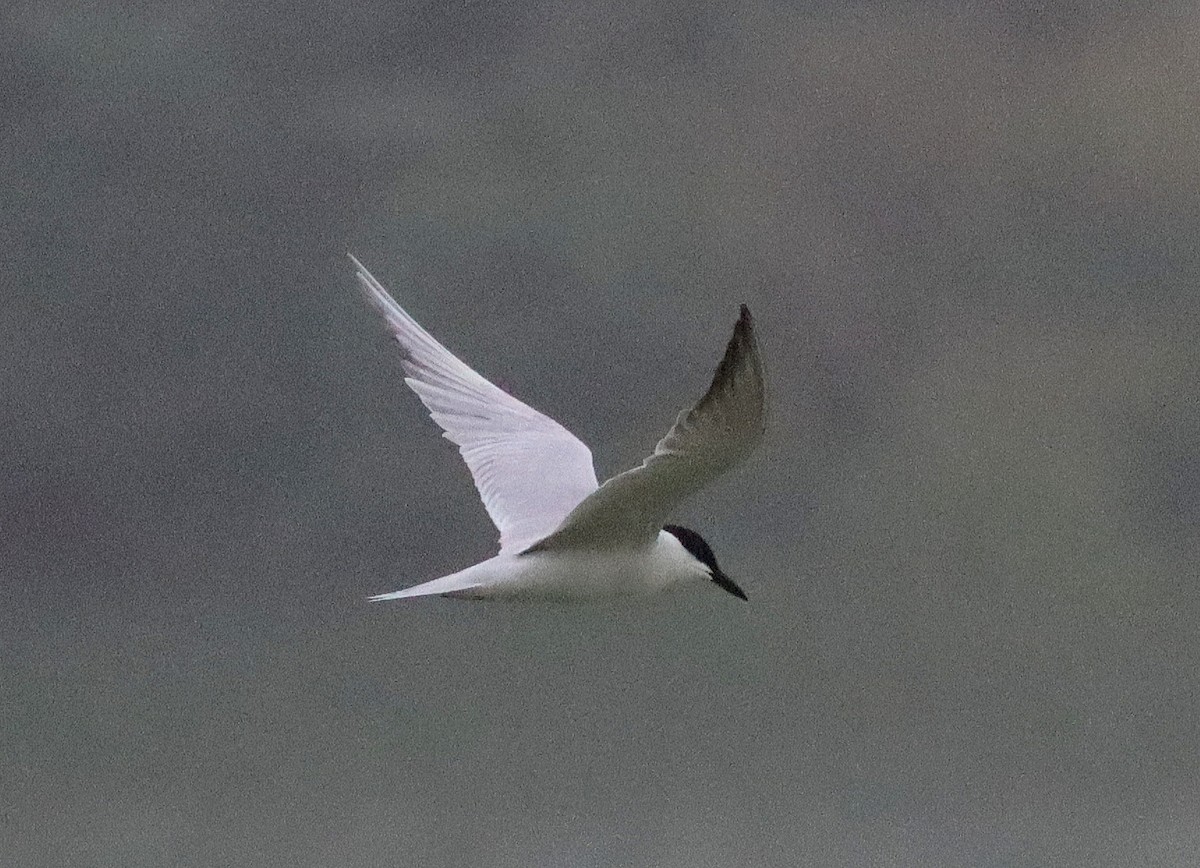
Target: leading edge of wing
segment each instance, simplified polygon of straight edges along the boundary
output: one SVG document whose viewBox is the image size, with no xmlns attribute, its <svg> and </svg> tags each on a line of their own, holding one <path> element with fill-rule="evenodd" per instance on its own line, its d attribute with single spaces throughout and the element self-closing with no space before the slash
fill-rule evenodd
<svg viewBox="0 0 1200 868">
<path fill-rule="evenodd" d="M 598 488 L 589 448 L 559 423 L 503 391 L 461 361 L 414 320 L 352 254 L 359 284 L 371 305 L 382 315 L 401 350 L 406 383 L 418 396 L 448 439 L 457 444 L 487 511 L 500 532 L 500 551 L 520 550 L 551 533 L 581 500 Z"/>
<path fill-rule="evenodd" d="M 765 373 L 754 330 L 753 318 L 745 304 L 707 391 L 693 407 L 680 413 L 675 423 L 641 465 L 610 478 L 571 512 L 560 527 L 530 550 L 613 545 L 648 540 L 657 535 L 673 507 L 745 459 L 758 443 L 765 429 L 766 409 Z"/>
</svg>

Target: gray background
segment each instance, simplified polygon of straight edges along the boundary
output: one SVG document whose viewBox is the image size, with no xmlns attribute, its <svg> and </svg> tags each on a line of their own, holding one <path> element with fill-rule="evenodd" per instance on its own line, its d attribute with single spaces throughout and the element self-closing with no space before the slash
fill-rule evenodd
<svg viewBox="0 0 1200 868">
<path fill-rule="evenodd" d="M 2 20 L 3 313 L 0 317 L 0 862 L 16 866 L 865 866 L 1194 866 L 1200 846 L 1200 596 L 1200 85 L 1200 10 L 1192 3 L 386 2 L 7 3 Z M 751 462 L 681 510 L 752 597 L 748 606 L 710 588 L 666 597 L 647 608 L 526 608 L 437 601 L 368 606 L 363 596 L 437 576 L 489 555 L 496 537 L 461 462 L 401 383 L 397 353 L 355 291 L 345 251 L 356 252 L 450 348 L 593 444 L 601 477 L 636 463 L 709 378 L 741 301 L 757 314 L 774 397 L 771 434 Z"/>
</svg>

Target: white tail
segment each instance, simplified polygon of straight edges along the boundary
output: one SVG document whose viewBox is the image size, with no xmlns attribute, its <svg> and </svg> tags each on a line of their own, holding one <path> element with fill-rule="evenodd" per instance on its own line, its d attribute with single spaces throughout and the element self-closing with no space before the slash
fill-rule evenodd
<svg viewBox="0 0 1200 868">
<path fill-rule="evenodd" d="M 468 569 L 404 589 L 392 592 L 371 596 L 367 599 L 372 602 L 416 597 L 440 595 L 470 596 L 469 591 L 479 586 L 478 579 L 467 575 Z"/>
</svg>

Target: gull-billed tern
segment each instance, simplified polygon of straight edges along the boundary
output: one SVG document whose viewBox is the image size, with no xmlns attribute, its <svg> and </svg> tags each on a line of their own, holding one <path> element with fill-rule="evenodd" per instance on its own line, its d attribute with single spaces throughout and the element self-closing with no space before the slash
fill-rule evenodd
<svg viewBox="0 0 1200 868">
<path fill-rule="evenodd" d="M 764 374 L 750 313 L 744 305 L 709 389 L 694 407 L 682 412 L 650 456 L 639 465 L 598 485 L 589 448 L 560 424 L 498 388 L 453 355 L 411 317 L 353 255 L 359 284 L 401 347 L 405 380 L 465 459 L 485 507 L 501 535 L 498 555 L 450 575 L 368 599 L 387 600 L 434 595 L 473 599 L 548 599 L 574 601 L 646 594 L 689 583 L 710 582 L 745 601 L 746 595 L 719 567 L 710 546 L 697 532 L 664 522 L 674 506 L 741 461 L 752 451 L 763 433 L 765 420 Z"/>
</svg>

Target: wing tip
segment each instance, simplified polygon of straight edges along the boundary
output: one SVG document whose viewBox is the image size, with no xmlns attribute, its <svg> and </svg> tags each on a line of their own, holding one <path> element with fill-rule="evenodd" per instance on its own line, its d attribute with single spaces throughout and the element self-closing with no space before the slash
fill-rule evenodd
<svg viewBox="0 0 1200 868">
<path fill-rule="evenodd" d="M 376 282 L 373 276 L 361 261 L 352 253 L 347 251 L 346 255 L 354 267 L 356 272 L 356 276 L 361 284 L 368 285 L 373 282 Z"/>
<path fill-rule="evenodd" d="M 383 286 L 360 261 L 351 253 L 347 252 L 347 256 L 355 267 L 358 287 L 369 304 L 391 324 L 394 320 L 399 306 Z"/>
<path fill-rule="evenodd" d="M 736 326 L 737 331 L 745 333 L 753 331 L 754 325 L 754 319 L 747 305 L 743 303 L 740 307 L 739 317 Z"/>
<path fill-rule="evenodd" d="M 736 357 L 747 355 L 757 359 L 757 346 L 755 338 L 754 319 L 747 305 L 741 303 L 739 317 L 727 346 L 726 358 L 722 361 L 732 363 Z"/>
<path fill-rule="evenodd" d="M 361 289 L 371 294 L 378 282 L 358 258 L 348 251 L 346 255 L 354 267 L 358 283 Z"/>
<path fill-rule="evenodd" d="M 741 304 L 740 315 L 726 346 L 725 350 L 708 390 L 692 410 L 704 408 L 717 399 L 718 395 L 730 388 L 733 381 L 738 375 L 738 370 L 748 370 L 760 393 L 765 392 L 763 367 L 754 330 L 752 316 L 747 305 Z"/>
</svg>

